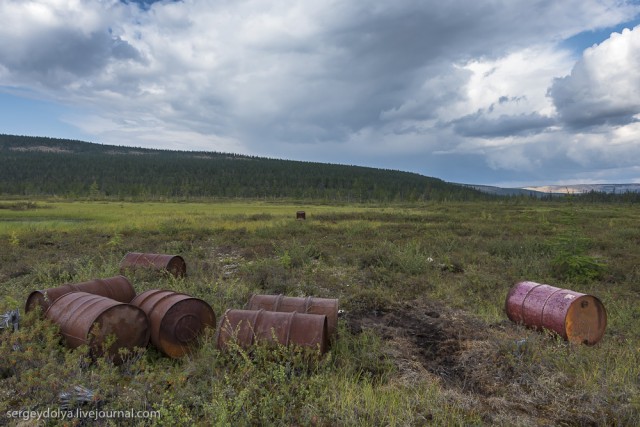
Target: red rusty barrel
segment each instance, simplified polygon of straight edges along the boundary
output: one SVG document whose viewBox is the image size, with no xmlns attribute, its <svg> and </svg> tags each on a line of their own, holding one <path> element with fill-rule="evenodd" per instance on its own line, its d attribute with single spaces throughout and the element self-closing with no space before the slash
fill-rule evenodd
<svg viewBox="0 0 640 427">
<path fill-rule="evenodd" d="M 255 310 L 263 309 L 268 311 L 281 312 L 294 312 L 312 314 L 326 315 L 328 324 L 328 333 L 330 337 L 334 337 L 337 332 L 338 310 L 339 303 L 338 299 L 332 299 L 308 297 L 303 298 L 299 297 L 288 297 L 281 294 L 279 295 L 252 295 L 244 309 Z"/>
<path fill-rule="evenodd" d="M 151 333 L 151 343 L 165 354 L 173 358 L 178 358 L 188 353 L 206 327 L 216 329 L 216 321 L 214 312 L 210 305 L 204 301 L 187 295 L 165 290 L 149 290 L 138 295 L 131 303 L 140 308 L 146 313 L 150 321 Z"/>
<path fill-rule="evenodd" d="M 186 264 L 184 260 L 181 256 L 173 255 L 144 253 L 130 252 L 125 255 L 120 264 L 120 272 L 124 273 L 127 269 L 146 268 L 165 271 L 176 277 L 181 277 L 186 275 Z"/>
<path fill-rule="evenodd" d="M 327 319 L 325 315 L 305 314 L 294 312 L 274 312 L 262 310 L 240 310 L 228 309 L 221 320 L 218 330 L 217 345 L 219 349 L 225 349 L 227 342 L 235 337 L 242 348 L 248 348 L 257 341 L 268 342 L 275 342 L 285 345 L 291 344 L 319 349 L 322 354 L 326 352 L 329 344 L 327 328 Z"/>
<path fill-rule="evenodd" d="M 518 283 L 511 288 L 507 296 L 505 306 L 507 314 L 510 320 L 537 329 L 547 329 L 556 332 L 566 340 L 575 343 L 583 343 L 589 345 L 593 345 L 600 341 L 604 334 L 607 322 L 607 316 L 605 308 L 599 299 L 593 296 L 534 282 L 525 281 Z"/>
<path fill-rule="evenodd" d="M 75 348 L 85 344 L 89 346 L 92 357 L 103 355 L 103 345 L 111 335 L 115 336 L 115 341 L 108 351 L 109 355 L 113 356 L 115 362 L 121 362 L 118 350 L 124 347 L 131 350 L 135 347 L 146 347 L 149 340 L 149 322 L 145 313 L 141 309 L 130 304 L 119 302 L 103 296 L 82 292 L 70 292 L 56 299 L 49 307 L 45 314 L 47 318 L 58 324 L 68 347 Z"/>
<path fill-rule="evenodd" d="M 127 278 L 122 275 L 103 279 L 95 279 L 85 282 L 73 284 L 66 284 L 62 286 L 54 288 L 33 291 L 28 297 L 26 302 L 25 311 L 27 312 L 38 306 L 42 307 L 44 313 L 47 309 L 57 298 L 70 292 L 85 292 L 110 298 L 116 301 L 121 302 L 128 303 L 135 297 L 136 293 L 133 287 Z"/>
</svg>

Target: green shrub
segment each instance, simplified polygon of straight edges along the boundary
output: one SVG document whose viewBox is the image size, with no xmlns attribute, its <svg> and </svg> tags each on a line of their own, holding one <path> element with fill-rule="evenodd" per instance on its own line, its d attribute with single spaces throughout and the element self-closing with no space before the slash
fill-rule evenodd
<svg viewBox="0 0 640 427">
<path fill-rule="evenodd" d="M 551 263 L 552 271 L 553 275 L 557 278 L 564 281 L 579 283 L 587 283 L 594 280 L 602 279 L 605 272 L 605 265 L 600 261 L 592 257 L 586 255 L 562 253 L 554 258 Z"/>
</svg>

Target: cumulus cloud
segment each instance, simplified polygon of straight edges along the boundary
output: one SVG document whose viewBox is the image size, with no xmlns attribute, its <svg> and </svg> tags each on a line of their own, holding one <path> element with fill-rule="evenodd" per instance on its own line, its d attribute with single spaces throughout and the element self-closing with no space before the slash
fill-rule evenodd
<svg viewBox="0 0 640 427">
<path fill-rule="evenodd" d="M 636 71 L 640 69 L 640 25 L 631 30 L 626 29 L 619 33 L 613 33 L 610 38 L 601 43 L 586 50 L 569 75 L 555 80 L 549 91 L 560 117 L 567 125 L 577 128 L 591 127 L 607 124 L 616 126 L 630 123 L 638 120 L 637 116 L 640 112 L 640 74 Z"/>
</svg>

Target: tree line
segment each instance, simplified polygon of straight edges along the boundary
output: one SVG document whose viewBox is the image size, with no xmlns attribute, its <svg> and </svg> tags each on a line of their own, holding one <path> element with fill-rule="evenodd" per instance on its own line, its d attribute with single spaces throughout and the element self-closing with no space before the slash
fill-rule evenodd
<svg viewBox="0 0 640 427">
<path fill-rule="evenodd" d="M 473 189 L 413 173 L 364 167 L 271 159 L 215 152 L 195 152 L 148 149 L 103 145 L 79 141 L 39 137 L 0 135 L 0 195 L 84 197 L 124 199 L 237 198 L 288 198 L 346 202 L 448 200 L 482 200 L 496 198 Z"/>
</svg>

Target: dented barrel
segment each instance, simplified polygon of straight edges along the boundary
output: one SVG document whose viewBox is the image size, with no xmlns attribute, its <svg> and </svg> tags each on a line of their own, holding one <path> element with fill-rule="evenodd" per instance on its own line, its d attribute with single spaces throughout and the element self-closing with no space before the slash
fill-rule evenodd
<svg viewBox="0 0 640 427">
<path fill-rule="evenodd" d="M 604 334 L 607 322 L 607 315 L 604 306 L 599 299 L 593 296 L 534 282 L 527 281 L 518 283 L 511 288 L 507 296 L 505 307 L 509 320 L 537 329 L 548 329 L 557 333 L 569 342 L 593 345 L 600 341 Z"/>
<path fill-rule="evenodd" d="M 131 269 L 144 268 L 165 271 L 176 277 L 181 277 L 186 275 L 186 264 L 184 260 L 181 256 L 164 254 L 141 253 L 135 252 L 131 252 L 126 254 L 120 263 L 120 272 L 124 274 L 127 269 Z"/>
<path fill-rule="evenodd" d="M 124 348 L 131 350 L 135 347 L 146 347 L 149 340 L 149 322 L 145 313 L 141 309 L 130 304 L 119 302 L 103 296 L 82 292 L 71 292 L 59 297 L 50 305 L 45 314 L 48 319 L 59 325 L 62 334 L 68 347 L 75 348 L 84 344 L 88 345 L 92 356 L 101 356 L 105 349 L 117 364 L 122 361 L 118 353 L 119 349 Z M 102 347 L 112 336 L 116 339 L 107 350 Z"/>
<path fill-rule="evenodd" d="M 225 312 L 218 328 L 217 346 L 220 350 L 226 348 L 228 342 L 235 339 L 238 345 L 243 348 L 247 348 L 258 342 L 274 342 L 284 345 L 294 345 L 318 349 L 322 355 L 327 351 L 329 344 L 327 325 L 327 319 L 326 315 L 306 314 L 295 312 L 275 312 L 262 310 L 242 310 L 230 309 Z"/>
<path fill-rule="evenodd" d="M 249 310 L 256 310 L 263 309 L 267 311 L 282 312 L 294 312 L 312 314 L 326 315 L 328 324 L 328 333 L 330 337 L 334 337 L 337 332 L 338 310 L 339 303 L 338 299 L 332 299 L 308 297 L 288 297 L 281 294 L 279 295 L 252 295 L 245 308 Z"/>
<path fill-rule="evenodd" d="M 133 287 L 127 278 L 122 275 L 103 279 L 95 279 L 85 282 L 64 285 L 59 287 L 42 290 L 38 290 L 31 292 L 27 299 L 25 309 L 27 312 L 39 306 L 42 308 L 43 312 L 59 297 L 71 292 L 85 292 L 106 297 L 119 302 L 129 303 L 135 297 L 136 293 Z"/>
<path fill-rule="evenodd" d="M 198 337 L 202 334 L 207 327 L 216 329 L 216 321 L 214 312 L 210 305 L 203 300 L 183 294 L 165 290 L 149 290 L 138 295 L 131 303 L 140 308 L 147 314 L 150 322 L 151 334 L 150 338 L 153 345 L 167 355 L 173 358 L 178 358 L 188 353 L 197 342 Z"/>
</svg>

